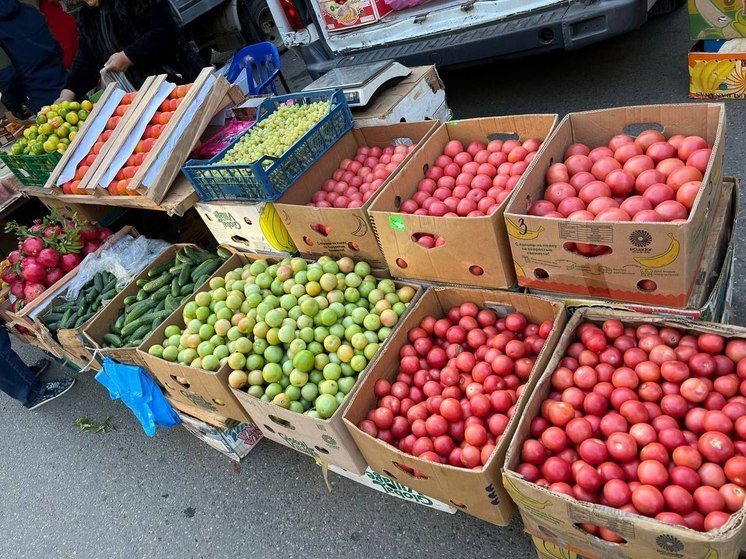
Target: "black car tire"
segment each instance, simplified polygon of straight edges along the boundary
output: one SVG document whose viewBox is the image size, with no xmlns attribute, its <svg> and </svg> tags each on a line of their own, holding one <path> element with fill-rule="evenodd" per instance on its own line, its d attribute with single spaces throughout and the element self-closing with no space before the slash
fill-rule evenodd
<svg viewBox="0 0 746 559">
<path fill-rule="evenodd" d="M 280 36 L 277 27 L 274 22 L 266 0 L 239 0 L 237 7 L 238 17 L 240 22 L 242 35 L 248 44 L 265 41 L 274 43 L 280 53 L 282 53 L 287 50 Z"/>
<path fill-rule="evenodd" d="M 673 12 L 678 8 L 686 4 L 687 0 L 658 0 L 649 13 L 649 17 L 654 17 L 667 14 Z"/>
</svg>

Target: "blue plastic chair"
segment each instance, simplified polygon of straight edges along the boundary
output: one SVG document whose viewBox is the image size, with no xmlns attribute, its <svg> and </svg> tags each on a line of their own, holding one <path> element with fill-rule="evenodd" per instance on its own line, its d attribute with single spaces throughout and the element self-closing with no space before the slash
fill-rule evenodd
<svg viewBox="0 0 746 559">
<path fill-rule="evenodd" d="M 289 92 L 283 76 L 280 72 L 280 57 L 276 46 L 270 42 L 260 42 L 243 48 L 235 54 L 230 65 L 227 76 L 228 81 L 234 83 L 240 75 L 242 70 L 246 69 L 250 95 L 260 95 L 265 93 L 269 87 L 275 95 L 279 95 L 274 80 L 279 77 L 285 89 Z"/>
</svg>

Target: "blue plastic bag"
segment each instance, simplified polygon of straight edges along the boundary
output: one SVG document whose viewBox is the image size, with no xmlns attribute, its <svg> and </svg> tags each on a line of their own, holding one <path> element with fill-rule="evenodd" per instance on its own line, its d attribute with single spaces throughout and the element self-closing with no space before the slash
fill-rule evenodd
<svg viewBox="0 0 746 559">
<path fill-rule="evenodd" d="M 111 399 L 121 399 L 126 406 L 131 409 L 148 436 L 155 436 L 156 426 L 169 427 L 180 424 L 181 420 L 163 395 L 160 389 L 153 379 L 139 366 L 118 363 L 108 358 L 104 358 L 102 370 L 94 376 L 98 382 L 108 389 Z"/>
</svg>

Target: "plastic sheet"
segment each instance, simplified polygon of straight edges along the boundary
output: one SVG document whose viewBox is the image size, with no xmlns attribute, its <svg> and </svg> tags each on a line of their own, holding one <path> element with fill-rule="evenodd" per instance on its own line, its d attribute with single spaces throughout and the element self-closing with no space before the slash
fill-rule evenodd
<svg viewBox="0 0 746 559">
<path fill-rule="evenodd" d="M 431 0 L 384 0 L 385 4 L 392 8 L 394 10 L 399 11 L 407 9 L 427 3 L 427 2 Z"/>
<path fill-rule="evenodd" d="M 114 275 L 117 279 L 117 288 L 122 289 L 148 264 L 169 246 L 167 242 L 142 236 L 135 238 L 127 235 L 99 254 L 88 255 L 82 262 L 78 273 L 67 286 L 66 299 L 76 299 L 81 288 L 91 280 L 98 272 L 107 271 Z"/>
<path fill-rule="evenodd" d="M 109 391 L 111 399 L 121 399 L 126 406 L 130 408 L 148 436 L 155 436 L 156 426 L 167 427 L 172 427 L 182 422 L 153 380 L 140 366 L 121 364 L 108 358 L 104 358 L 102 369 L 94 378 Z"/>
<path fill-rule="evenodd" d="M 228 147 L 235 139 L 241 135 L 253 125 L 254 121 L 249 121 L 233 120 L 227 123 L 193 152 L 192 157 L 199 159 L 211 159 Z"/>
</svg>

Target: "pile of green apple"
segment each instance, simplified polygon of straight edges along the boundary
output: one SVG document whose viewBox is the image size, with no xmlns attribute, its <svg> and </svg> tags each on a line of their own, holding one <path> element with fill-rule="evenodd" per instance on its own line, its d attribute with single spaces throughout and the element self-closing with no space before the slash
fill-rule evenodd
<svg viewBox="0 0 746 559">
<path fill-rule="evenodd" d="M 54 152 L 64 153 L 82 125 L 88 117 L 93 105 L 90 101 L 86 100 L 80 102 L 72 102 L 66 101 L 41 108 L 33 125 L 23 131 L 23 137 L 18 140 L 11 146 L 10 151 L 12 155 L 41 155 Z"/>
<path fill-rule="evenodd" d="M 280 157 L 302 136 L 307 132 L 328 113 L 328 102 L 315 102 L 307 104 L 299 103 L 281 106 L 268 117 L 254 124 L 226 153 L 219 163 L 245 164 L 255 162 L 266 155 L 276 157 Z"/>
<path fill-rule="evenodd" d="M 183 309 L 184 330 L 176 324 L 166 327 L 164 342 L 148 348 L 149 353 L 166 360 L 214 372 L 226 365 L 230 367 L 229 384 L 267 402 L 314 417 L 325 419 L 332 416 L 392 331 L 416 292 L 412 286 L 396 287 L 392 280 L 375 278 L 368 263 L 344 257 L 336 261 L 323 255 L 318 261 L 310 263 L 301 258 L 287 258 L 273 265 L 260 259 L 209 280 L 209 290 L 198 293 Z"/>
</svg>

